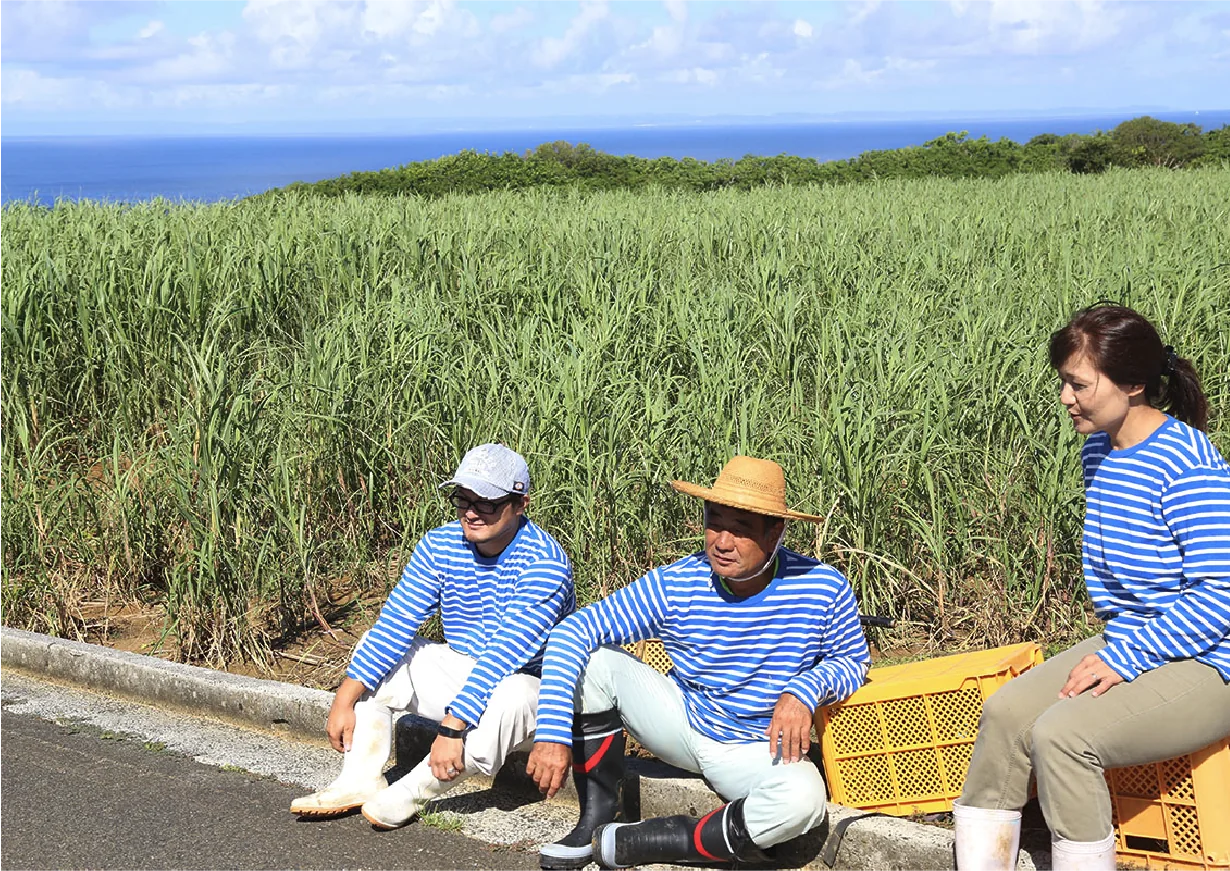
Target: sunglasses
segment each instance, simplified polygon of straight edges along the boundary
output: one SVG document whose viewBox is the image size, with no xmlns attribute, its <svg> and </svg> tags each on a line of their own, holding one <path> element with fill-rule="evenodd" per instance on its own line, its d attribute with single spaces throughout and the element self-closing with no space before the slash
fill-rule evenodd
<svg viewBox="0 0 1230 871">
<path fill-rule="evenodd" d="M 470 499 L 455 491 L 448 496 L 454 507 L 463 513 L 471 509 L 481 516 L 489 517 L 495 515 L 505 505 L 519 497 L 512 495 L 496 500 L 480 499 Z"/>
</svg>

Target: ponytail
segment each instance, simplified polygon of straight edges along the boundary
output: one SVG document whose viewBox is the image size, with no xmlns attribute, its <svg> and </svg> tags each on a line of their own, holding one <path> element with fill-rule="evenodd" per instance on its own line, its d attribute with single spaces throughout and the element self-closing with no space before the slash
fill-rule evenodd
<svg viewBox="0 0 1230 871">
<path fill-rule="evenodd" d="M 1197 371 L 1189 359 L 1175 357 L 1158 401 L 1155 405 L 1180 420 L 1201 431 L 1206 431 L 1208 422 L 1208 403 Z"/>
</svg>

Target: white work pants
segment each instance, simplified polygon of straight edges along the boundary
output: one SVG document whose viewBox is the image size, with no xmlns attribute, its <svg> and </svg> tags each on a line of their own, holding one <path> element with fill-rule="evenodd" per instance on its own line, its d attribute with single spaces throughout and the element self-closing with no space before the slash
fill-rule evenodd
<svg viewBox="0 0 1230 871">
<path fill-rule="evenodd" d="M 658 758 L 679 768 L 701 774 L 726 802 L 744 798 L 744 816 L 749 835 L 759 847 L 768 847 L 803 834 L 825 819 L 827 792 L 821 773 L 809 759 L 786 764 L 769 752 L 769 740 L 744 743 L 720 743 L 701 734 L 689 725 L 682 693 L 674 681 L 620 649 L 604 647 L 591 654 L 578 695 L 579 712 L 594 713 L 617 708 L 628 732 Z"/>
<path fill-rule="evenodd" d="M 476 662 L 474 658 L 457 652 L 448 646 L 416 637 L 408 651 L 369 697 L 395 712 L 405 711 L 436 721 L 442 720 L 447 706 L 462 688 Z M 511 752 L 532 741 L 536 720 L 539 679 L 529 674 L 513 673 L 498 683 L 481 718 L 465 738 L 466 762 L 488 776 L 494 775 Z"/>
</svg>

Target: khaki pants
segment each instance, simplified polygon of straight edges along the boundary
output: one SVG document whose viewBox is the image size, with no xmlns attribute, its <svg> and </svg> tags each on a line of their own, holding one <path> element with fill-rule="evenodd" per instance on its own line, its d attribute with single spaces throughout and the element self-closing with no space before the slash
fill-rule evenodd
<svg viewBox="0 0 1230 871">
<path fill-rule="evenodd" d="M 1106 838 L 1111 831 L 1111 805 L 1103 770 L 1160 761 L 1193 752 L 1230 735 L 1230 687 L 1215 669 L 1192 660 L 1173 662 L 1115 686 L 1095 698 L 1088 691 L 1074 698 L 1061 700 L 1057 697 L 1071 670 L 1085 656 L 1102 648 L 1105 642 L 1100 635 L 1078 645 L 1015 678 L 986 701 L 960 804 L 987 809 L 1019 809 L 1027 802 L 1030 774 L 1035 774 L 1041 808 L 1053 836 L 1086 843 Z"/>
</svg>

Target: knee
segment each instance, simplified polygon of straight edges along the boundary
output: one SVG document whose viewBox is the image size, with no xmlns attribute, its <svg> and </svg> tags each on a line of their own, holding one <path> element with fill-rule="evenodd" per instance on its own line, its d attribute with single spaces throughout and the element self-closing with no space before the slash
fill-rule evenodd
<svg viewBox="0 0 1230 871">
<path fill-rule="evenodd" d="M 577 694 L 577 710 L 586 713 L 596 713 L 610 708 L 615 701 L 616 697 L 614 674 L 622 667 L 626 667 L 630 655 L 621 649 L 604 646 L 594 650 L 591 654 L 578 683 Z"/>
<path fill-rule="evenodd" d="M 802 762 L 790 765 L 789 768 L 796 771 L 788 788 L 788 794 L 801 806 L 800 817 L 814 820 L 807 827 L 819 822 L 824 816 L 827 800 L 827 789 L 822 775 L 814 765 Z"/>
<path fill-rule="evenodd" d="M 825 817 L 827 794 L 822 776 L 813 764 L 795 763 L 789 765 L 775 766 L 774 772 L 747 796 L 744 803 L 744 816 L 750 838 L 760 847 L 767 847 L 793 839 L 820 824 Z"/>
<path fill-rule="evenodd" d="M 977 739 L 983 753 L 1021 753 L 1028 755 L 1036 727 L 1037 705 L 1033 695 L 1024 684 L 1013 685 L 1011 681 L 984 701 L 978 725 Z"/>
<path fill-rule="evenodd" d="M 1049 763 L 1059 759 L 1085 761 L 1091 768 L 1098 764 L 1097 755 L 1084 730 L 1071 718 L 1061 715 L 1065 712 L 1052 711 L 1042 716 L 1035 722 L 1032 733 L 1031 759 L 1035 771 L 1044 771 Z"/>
<path fill-rule="evenodd" d="M 982 713 L 978 725 L 979 735 L 998 736 L 1010 738 L 1020 732 L 1022 723 L 1027 721 L 1023 716 L 1016 703 L 1015 693 L 1011 692 L 1012 688 L 1010 682 L 984 701 Z"/>
</svg>

